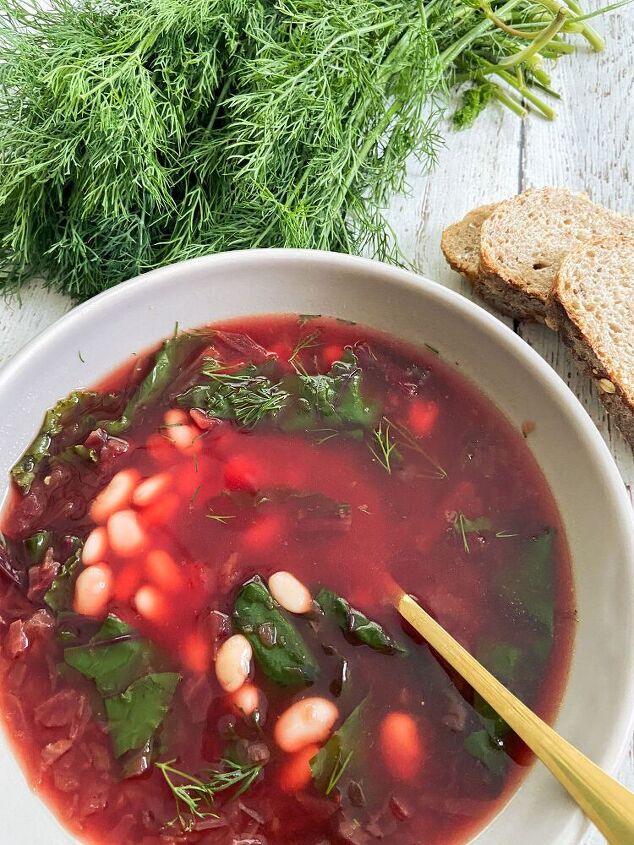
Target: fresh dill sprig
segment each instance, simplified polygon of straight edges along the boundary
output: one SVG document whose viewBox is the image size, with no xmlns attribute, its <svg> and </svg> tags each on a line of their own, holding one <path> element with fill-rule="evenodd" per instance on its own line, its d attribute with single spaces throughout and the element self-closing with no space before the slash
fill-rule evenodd
<svg viewBox="0 0 634 845">
<path fill-rule="evenodd" d="M 384 419 L 379 422 L 378 427 L 372 431 L 372 439 L 369 443 L 369 449 L 377 460 L 385 469 L 390 475 L 392 472 L 392 465 L 393 455 L 398 458 L 398 451 L 396 451 L 396 444 L 391 437 L 390 432 L 391 426 L 390 422 Z"/>
<path fill-rule="evenodd" d="M 402 448 L 406 448 L 416 452 L 426 459 L 431 465 L 433 469 L 429 477 L 443 480 L 448 477 L 446 470 L 431 457 L 427 451 L 423 448 L 418 439 L 411 433 L 407 427 L 399 423 L 384 416 L 383 421 L 395 430 L 399 438 L 399 442 Z"/>
<path fill-rule="evenodd" d="M 211 811 L 217 794 L 228 789 L 237 788 L 234 797 L 241 795 L 250 788 L 262 770 L 262 765 L 251 765 L 245 766 L 228 759 L 221 759 L 222 768 L 217 770 L 210 769 L 204 773 L 206 781 L 173 767 L 174 760 L 155 764 L 162 774 L 174 797 L 176 804 L 176 816 L 168 825 L 179 824 L 184 832 L 192 831 L 196 819 L 204 819 L 217 815 Z M 186 818 L 188 813 L 191 818 Z"/>
<path fill-rule="evenodd" d="M 328 428 L 317 428 L 311 430 L 310 434 L 320 434 L 321 436 L 315 439 L 314 443 L 318 446 L 336 437 L 341 435 L 341 433 L 338 429 Z"/>
<path fill-rule="evenodd" d="M 464 513 L 460 512 L 456 514 L 454 521 L 454 530 L 461 536 L 465 552 L 470 554 L 470 547 L 467 536 L 467 532 L 465 526 L 465 518 Z"/>
<path fill-rule="evenodd" d="M 457 512 L 454 518 L 453 525 L 456 532 L 462 539 L 463 546 L 466 553 L 470 554 L 470 547 L 468 539 L 468 534 L 477 534 L 491 530 L 491 522 L 489 518 L 485 517 L 481 517 L 474 519 L 470 519 L 462 512 Z"/>
<path fill-rule="evenodd" d="M 325 793 L 328 797 L 332 792 L 350 764 L 353 754 L 353 750 L 350 750 L 344 758 L 340 749 L 325 791 Z"/>
<path fill-rule="evenodd" d="M 206 518 L 217 522 L 225 525 L 228 521 L 236 518 L 236 515 L 221 515 L 213 513 L 208 513 L 210 514 L 206 514 Z"/>
<path fill-rule="evenodd" d="M 289 393 L 278 385 L 272 383 L 267 379 L 258 377 L 247 384 L 237 387 L 232 399 L 232 403 L 237 422 L 246 427 L 254 426 L 269 414 L 279 411 L 287 404 Z"/>
<path fill-rule="evenodd" d="M 258 373 L 253 364 L 234 372 L 227 372 L 223 366 L 213 358 L 206 358 L 202 373 L 219 386 L 220 398 L 228 403 L 231 407 L 237 423 L 248 428 L 255 426 L 266 417 L 283 409 L 288 401 L 289 393 L 278 383 L 274 383 L 267 377 Z"/>
<path fill-rule="evenodd" d="M 369 254 L 394 263 L 403 259 L 382 211 L 390 194 L 405 187 L 406 163 L 413 154 L 431 167 L 441 140 L 439 126 L 454 85 L 476 86 L 461 120 L 468 123 L 486 98 L 523 113 L 527 108 L 552 118 L 554 112 L 544 98 L 552 88 L 542 61 L 575 51 L 563 34 L 586 39 L 596 51 L 603 45 L 574 0 L 567 0 L 568 13 L 563 15 L 558 0 L 498 0 L 491 4 L 469 0 L 309 0 L 305 2 L 254 0 L 46 0 L 0 0 L 0 286 L 15 292 L 32 277 L 42 277 L 47 285 L 83 299 L 150 268 L 216 251 L 257 247 L 307 247 Z"/>
<path fill-rule="evenodd" d="M 322 344 L 320 340 L 321 334 L 320 330 L 316 330 L 299 339 L 295 345 L 288 359 L 288 361 L 298 373 L 305 375 L 307 374 L 305 369 L 301 362 L 298 358 L 304 350 L 318 347 Z"/>
</svg>

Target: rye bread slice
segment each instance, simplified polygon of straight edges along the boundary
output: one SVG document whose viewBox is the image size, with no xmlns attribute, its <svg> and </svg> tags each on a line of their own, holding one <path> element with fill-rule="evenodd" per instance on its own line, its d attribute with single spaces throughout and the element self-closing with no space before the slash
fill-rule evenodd
<svg viewBox="0 0 634 845">
<path fill-rule="evenodd" d="M 634 447 L 634 237 L 611 236 L 583 245 L 569 254 L 562 262 L 553 291 L 552 299 L 562 338 L 599 388 L 601 400 L 629 442 Z"/>
<path fill-rule="evenodd" d="M 447 261 L 452 268 L 473 283 L 478 281 L 480 265 L 480 239 L 482 225 L 497 206 L 496 202 L 491 204 L 483 205 L 471 211 L 460 221 L 445 228 L 441 238 L 441 249 Z"/>
<path fill-rule="evenodd" d="M 469 281 L 475 293 L 498 311 L 514 319 L 534 320 L 534 308 L 514 297 L 507 283 L 492 273 L 487 273 L 480 264 L 480 242 L 482 226 L 484 222 L 498 206 L 498 202 L 478 207 L 470 212 L 460 221 L 447 227 L 443 232 L 441 240 L 441 249 L 449 265 Z"/>
<path fill-rule="evenodd" d="M 620 215 L 592 202 L 587 195 L 564 188 L 543 188 L 529 190 L 499 204 L 481 224 L 479 281 L 490 302 L 502 304 L 504 312 L 517 319 L 532 319 L 542 321 L 555 328 L 556 312 L 548 313 L 552 290 L 563 259 L 572 250 L 585 242 L 612 235 L 634 236 L 634 219 Z"/>
</svg>

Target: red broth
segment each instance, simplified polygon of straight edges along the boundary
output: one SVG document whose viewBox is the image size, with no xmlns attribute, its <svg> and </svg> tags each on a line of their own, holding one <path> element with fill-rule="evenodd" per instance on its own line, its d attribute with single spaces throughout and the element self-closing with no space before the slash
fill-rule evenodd
<svg viewBox="0 0 634 845">
<path fill-rule="evenodd" d="M 546 718 L 553 718 L 564 686 L 573 640 L 574 600 L 569 556 L 556 504 L 524 439 L 486 398 L 433 352 L 410 348 L 369 328 L 330 319 L 280 316 L 229 322 L 192 338 L 177 368 L 149 401 L 135 409 L 130 426 L 113 425 L 153 365 L 155 352 L 118 371 L 96 389 L 100 394 L 69 409 L 42 462 L 24 462 L 1 521 L 7 544 L 0 554 L 2 644 L 0 702 L 5 726 L 33 786 L 79 839 L 100 845 L 300 845 L 366 845 L 457 845 L 472 836 L 506 801 L 531 763 L 528 752 L 476 695 L 383 603 L 385 573 L 390 573 L 468 648 Z M 302 615 L 272 607 L 285 620 L 250 625 L 234 615 L 249 578 L 266 594 L 268 578 L 277 571 L 290 571 L 320 602 Z M 246 715 L 216 679 L 214 659 L 224 640 L 239 627 L 258 647 L 248 667 L 256 711 Z M 316 697 L 335 719 L 292 754 L 280 746 L 278 719 L 295 701 Z M 69 565 L 98 522 L 104 526 L 85 548 L 89 562 L 106 564 L 109 580 L 94 618 L 77 613 L 78 579 L 93 566 Z M 302 639 L 311 669 L 300 666 L 285 687 L 267 661 L 297 635 Z M 130 685 L 149 677 L 168 686 L 156 728 L 143 703 L 130 710 Z M 107 522 L 107 506 L 92 503 L 114 476 L 131 482 L 134 500 L 118 491 L 121 516 Z M 110 661 L 115 646 L 132 649 L 98 688 L 86 667 L 86 655 Z M 237 382 L 249 362 L 267 382 Z M 98 633 L 107 613 L 118 620 L 109 634 Z M 284 400 L 298 385 L 311 387 L 305 395 Z M 167 778 L 191 800 L 178 803 Z M 41 531 L 38 548 L 23 541 Z M 318 372 L 340 380 L 310 381 Z M 323 588 L 348 602 L 324 599 Z M 194 787 L 211 783 L 214 797 Z M 243 601 L 247 617 L 257 605 Z M 156 765 L 168 763 L 187 777 Z"/>
</svg>

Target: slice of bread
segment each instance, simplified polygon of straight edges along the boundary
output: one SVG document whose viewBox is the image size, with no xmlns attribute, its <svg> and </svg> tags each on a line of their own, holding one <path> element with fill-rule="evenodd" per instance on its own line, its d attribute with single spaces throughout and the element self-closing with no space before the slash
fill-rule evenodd
<svg viewBox="0 0 634 845">
<path fill-rule="evenodd" d="M 480 283 L 486 290 L 490 301 L 498 300 L 504 304 L 504 312 L 518 319 L 533 319 L 547 322 L 552 328 L 556 318 L 555 313 L 548 315 L 548 305 L 556 278 L 563 259 L 572 249 L 586 242 L 611 235 L 634 235 L 634 219 L 620 215 L 592 202 L 587 195 L 564 188 L 542 188 L 529 190 L 499 204 L 482 223 L 480 245 Z"/>
<path fill-rule="evenodd" d="M 584 245 L 571 252 L 561 263 L 551 300 L 562 338 L 599 388 L 602 401 L 631 445 L 634 446 L 634 237 L 611 236 Z"/>
<path fill-rule="evenodd" d="M 483 205 L 471 211 L 460 221 L 447 227 L 442 233 L 441 242 L 441 249 L 447 261 L 452 268 L 473 283 L 478 281 L 480 265 L 480 239 L 482 225 L 497 206 L 496 202 L 491 204 Z"/>
<path fill-rule="evenodd" d="M 454 270 L 462 275 L 471 283 L 475 293 L 500 312 L 514 319 L 527 320 L 534 320 L 534 308 L 531 302 L 527 303 L 513 296 L 508 284 L 493 273 L 487 273 L 480 264 L 480 245 L 482 225 L 497 207 L 498 202 L 481 206 L 468 213 L 462 220 L 446 228 L 443 232 L 441 240 L 441 249 L 448 263 Z"/>
</svg>

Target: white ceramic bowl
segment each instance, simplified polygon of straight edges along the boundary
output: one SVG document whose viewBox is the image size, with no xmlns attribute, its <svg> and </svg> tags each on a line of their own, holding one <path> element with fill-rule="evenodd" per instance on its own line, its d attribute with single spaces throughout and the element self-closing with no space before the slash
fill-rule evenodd
<svg viewBox="0 0 634 845">
<path fill-rule="evenodd" d="M 570 390 L 531 348 L 488 313 L 453 292 L 406 271 L 339 254 L 288 250 L 267 250 L 221 254 L 160 269 L 123 284 L 79 306 L 25 347 L 0 373 L 0 496 L 4 496 L 10 467 L 38 429 L 45 409 L 74 388 L 91 385 L 128 357 L 170 334 L 177 320 L 181 329 L 236 316 L 278 312 L 321 313 L 357 320 L 415 343 L 428 343 L 472 381 L 518 426 L 526 419 L 537 421 L 529 442 L 559 504 L 574 564 L 579 620 L 571 672 L 556 728 L 606 770 L 614 771 L 631 733 L 634 704 L 634 536 L 632 516 L 621 478 L 598 432 Z M 588 824 L 539 763 L 497 817 L 476 838 L 477 845 L 578 845 Z M 0 737 L 0 841 L 17 845 L 66 845 L 75 841 L 29 789 L 4 737 Z"/>
</svg>

